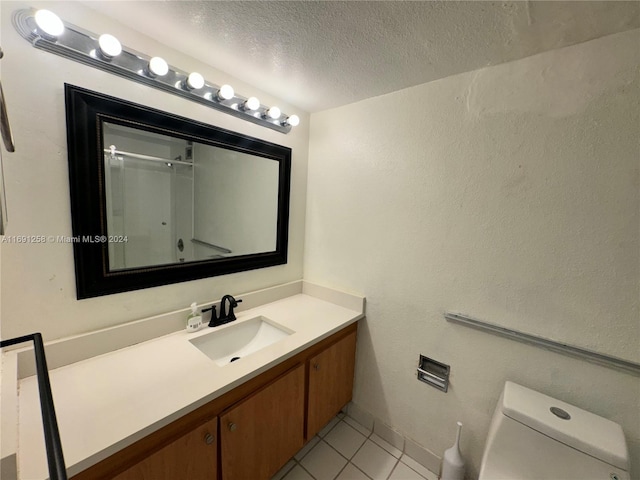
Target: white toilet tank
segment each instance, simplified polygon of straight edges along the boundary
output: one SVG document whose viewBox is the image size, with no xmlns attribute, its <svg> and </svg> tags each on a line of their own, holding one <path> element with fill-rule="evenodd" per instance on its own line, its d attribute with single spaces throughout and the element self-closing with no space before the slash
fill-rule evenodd
<svg viewBox="0 0 640 480">
<path fill-rule="evenodd" d="M 621 426 L 616 423 L 553 398 L 511 382 L 507 381 L 494 413 L 483 456 L 479 480 L 579 480 L 629 480 L 629 463 L 627 446 Z"/>
</svg>

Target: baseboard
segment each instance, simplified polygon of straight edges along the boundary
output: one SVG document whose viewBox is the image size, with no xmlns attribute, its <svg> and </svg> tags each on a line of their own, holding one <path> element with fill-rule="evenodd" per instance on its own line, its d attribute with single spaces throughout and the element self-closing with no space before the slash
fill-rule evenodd
<svg viewBox="0 0 640 480">
<path fill-rule="evenodd" d="M 372 431 L 388 443 L 401 451 L 431 472 L 439 476 L 442 460 L 442 458 L 429 450 L 414 440 L 408 437 L 398 430 L 390 426 L 357 404 L 352 402 L 347 405 L 347 414 L 362 426 Z"/>
</svg>

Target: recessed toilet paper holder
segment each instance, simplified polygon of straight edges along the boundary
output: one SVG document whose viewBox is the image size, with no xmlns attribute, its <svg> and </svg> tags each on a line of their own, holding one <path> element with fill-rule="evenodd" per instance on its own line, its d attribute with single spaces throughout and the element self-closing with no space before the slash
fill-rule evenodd
<svg viewBox="0 0 640 480">
<path fill-rule="evenodd" d="M 448 389 L 449 382 L 450 366 L 439 362 L 420 354 L 419 363 L 417 370 L 417 379 L 446 393 Z"/>
</svg>

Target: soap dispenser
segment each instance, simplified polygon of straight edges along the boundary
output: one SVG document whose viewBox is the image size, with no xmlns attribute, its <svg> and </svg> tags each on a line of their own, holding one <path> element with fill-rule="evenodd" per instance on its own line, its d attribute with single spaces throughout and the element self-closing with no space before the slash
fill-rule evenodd
<svg viewBox="0 0 640 480">
<path fill-rule="evenodd" d="M 189 315 L 187 319 L 187 325 L 186 330 L 189 332 L 194 332 L 200 329 L 202 325 L 202 317 L 197 311 L 197 305 L 195 302 L 190 305 L 191 309 L 191 313 Z"/>
</svg>

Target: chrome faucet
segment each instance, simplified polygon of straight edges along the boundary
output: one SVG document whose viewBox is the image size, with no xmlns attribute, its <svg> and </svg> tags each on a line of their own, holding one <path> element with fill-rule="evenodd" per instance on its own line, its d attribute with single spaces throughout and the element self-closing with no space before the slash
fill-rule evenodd
<svg viewBox="0 0 640 480">
<path fill-rule="evenodd" d="M 242 301 L 241 299 L 236 300 L 232 295 L 224 295 L 221 300 L 220 307 L 220 314 L 218 318 L 215 304 L 209 308 L 201 310 L 202 312 L 211 311 L 211 319 L 208 325 L 210 327 L 215 327 L 237 320 L 233 309 L 237 307 Z M 226 305 L 228 302 L 228 311 Z"/>
</svg>

